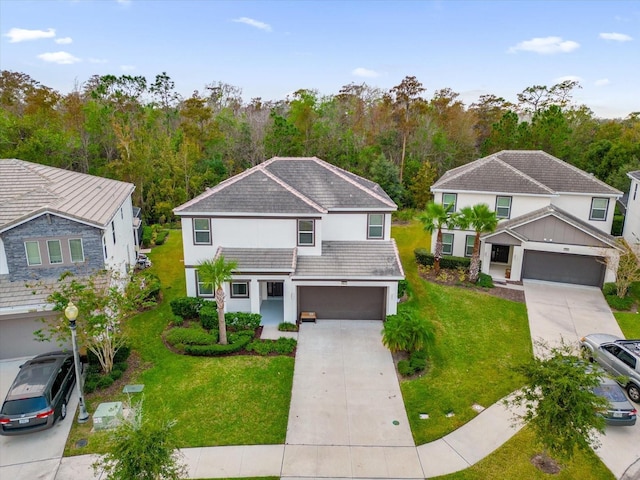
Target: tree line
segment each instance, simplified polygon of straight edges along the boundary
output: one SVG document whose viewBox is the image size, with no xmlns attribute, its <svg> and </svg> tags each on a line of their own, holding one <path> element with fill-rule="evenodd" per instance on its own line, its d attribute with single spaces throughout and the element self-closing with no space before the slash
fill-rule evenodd
<svg viewBox="0 0 640 480">
<path fill-rule="evenodd" d="M 164 72 L 151 81 L 142 76 L 120 75 L 93 76 L 65 95 L 20 72 L 0 71 L 0 157 L 19 159 L 135 183 L 134 203 L 142 208 L 146 222 L 173 221 L 172 209 L 225 179 L 274 156 L 316 156 L 380 184 L 401 208 L 424 208 L 431 198 L 429 187 L 444 171 L 504 149 L 541 149 L 580 168 L 623 191 L 628 189 L 627 171 L 640 169 L 640 112 L 633 112 L 623 119 L 599 119 L 585 105 L 576 105 L 571 98 L 580 84 L 569 80 L 549 87 L 538 85 L 525 88 L 513 102 L 494 95 L 484 95 L 467 107 L 451 88 L 436 90 L 428 97 L 426 88 L 416 77 L 408 76 L 389 91 L 364 84 L 346 84 L 335 94 L 323 96 L 313 89 L 300 89 L 284 100 L 242 99 L 242 89 L 222 82 L 212 82 L 186 99 L 177 94 L 174 81 Z"/>
</svg>

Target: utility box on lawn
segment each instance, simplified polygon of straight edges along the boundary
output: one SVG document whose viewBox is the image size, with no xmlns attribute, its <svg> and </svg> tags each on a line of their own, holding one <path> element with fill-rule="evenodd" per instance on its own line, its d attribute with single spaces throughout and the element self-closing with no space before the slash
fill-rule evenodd
<svg viewBox="0 0 640 480">
<path fill-rule="evenodd" d="M 123 417 L 123 406 L 122 402 L 109 402 L 105 403 L 100 403 L 93 416 L 94 429 L 97 431 L 110 429 L 115 427 Z"/>
</svg>

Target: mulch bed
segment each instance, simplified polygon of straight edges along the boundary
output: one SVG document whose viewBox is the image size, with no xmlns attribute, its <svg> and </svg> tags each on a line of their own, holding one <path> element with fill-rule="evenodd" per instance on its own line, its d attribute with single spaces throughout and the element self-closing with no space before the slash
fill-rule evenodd
<svg viewBox="0 0 640 480">
<path fill-rule="evenodd" d="M 87 399 L 91 399 L 94 397 L 113 397 L 122 392 L 124 386 L 130 384 L 133 378 L 136 377 L 141 372 L 151 367 L 149 362 L 143 363 L 138 353 L 132 350 L 126 361 L 127 365 L 127 369 L 120 378 L 107 388 L 98 389 L 93 392 L 86 394 Z"/>
<path fill-rule="evenodd" d="M 536 468 L 545 473 L 550 474 L 557 474 L 561 471 L 561 467 L 556 460 L 543 453 L 538 453 L 532 457 L 530 461 Z"/>
</svg>

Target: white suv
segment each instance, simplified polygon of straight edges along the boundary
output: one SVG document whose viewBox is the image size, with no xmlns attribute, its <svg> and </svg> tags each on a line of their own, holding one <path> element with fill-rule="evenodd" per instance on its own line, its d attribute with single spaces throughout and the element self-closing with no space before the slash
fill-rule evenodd
<svg viewBox="0 0 640 480">
<path fill-rule="evenodd" d="M 594 360 L 617 379 L 624 378 L 624 382 L 620 382 L 623 387 L 625 387 L 630 398 L 636 403 L 640 403 L 640 339 L 632 340 L 626 340 L 610 334 L 590 334 L 580 339 L 581 346 L 590 360 Z"/>
</svg>

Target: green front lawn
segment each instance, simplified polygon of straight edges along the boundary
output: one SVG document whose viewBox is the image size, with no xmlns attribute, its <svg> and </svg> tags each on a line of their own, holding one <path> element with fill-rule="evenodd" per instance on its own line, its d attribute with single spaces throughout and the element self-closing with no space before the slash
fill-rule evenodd
<svg viewBox="0 0 640 480">
<path fill-rule="evenodd" d="M 131 345 L 141 358 L 142 365 L 137 374 L 130 382 L 144 384 L 144 413 L 148 415 L 177 421 L 176 431 L 181 447 L 248 444 L 282 444 L 285 440 L 292 383 L 294 359 L 290 357 L 237 356 L 221 358 L 191 357 L 171 353 L 163 343 L 160 335 L 173 317 L 169 304 L 173 298 L 185 295 L 184 265 L 182 259 L 181 231 L 172 230 L 165 244 L 154 248 L 150 256 L 153 263 L 152 271 L 160 277 L 163 288 L 163 301 L 156 309 L 139 314 L 127 322 L 127 333 Z M 104 452 L 107 436 L 104 432 L 90 433 L 92 421 L 82 426 L 74 424 L 64 454 L 73 455 Z M 88 397 L 88 409 L 92 414 L 100 402 L 126 400 L 125 394 L 108 397 L 98 392 Z M 79 439 L 89 439 L 88 446 L 80 448 L 74 446 Z M 137 399 L 140 394 L 134 394 L 132 399 Z"/>
<path fill-rule="evenodd" d="M 416 247 L 430 247 L 430 238 L 418 222 L 392 227 L 392 235 L 396 239 L 406 276 L 413 293 L 410 301 L 400 307 L 418 312 L 435 326 L 436 344 L 430 356 L 428 372 L 420 378 L 401 382 L 401 388 L 414 438 L 418 445 L 435 440 L 456 429 L 477 415 L 471 406 L 476 403 L 488 407 L 521 386 L 523 381 L 511 371 L 511 367 L 528 360 L 533 355 L 525 305 L 462 288 L 437 285 L 423 280 L 419 277 L 413 252 Z M 429 414 L 429 419 L 420 419 L 420 414 Z"/>
</svg>

